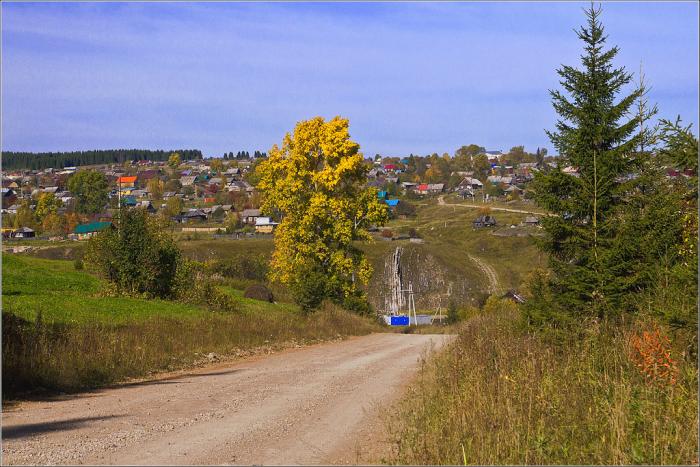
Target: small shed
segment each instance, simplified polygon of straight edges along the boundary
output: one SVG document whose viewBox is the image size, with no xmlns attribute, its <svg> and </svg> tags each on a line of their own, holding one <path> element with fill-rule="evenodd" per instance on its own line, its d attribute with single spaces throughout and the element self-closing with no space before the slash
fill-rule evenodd
<svg viewBox="0 0 700 467">
<path fill-rule="evenodd" d="M 526 216 L 523 222 L 524 225 L 534 226 L 539 225 L 540 221 L 538 217 L 534 216 Z"/>
<path fill-rule="evenodd" d="M 35 236 L 35 232 L 33 229 L 26 227 L 22 227 L 16 230 L 15 230 L 13 234 L 14 238 L 34 238 Z"/>
<path fill-rule="evenodd" d="M 473 225 L 475 228 L 488 227 L 492 227 L 497 225 L 496 219 L 490 215 L 483 215 L 478 217 L 473 221 Z"/>
</svg>

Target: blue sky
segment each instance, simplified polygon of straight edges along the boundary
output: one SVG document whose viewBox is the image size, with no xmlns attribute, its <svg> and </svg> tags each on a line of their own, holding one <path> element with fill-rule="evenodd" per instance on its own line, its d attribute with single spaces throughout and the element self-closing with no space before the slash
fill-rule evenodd
<svg viewBox="0 0 700 467">
<path fill-rule="evenodd" d="M 559 87 L 555 69 L 562 64 L 577 65 L 583 47 L 572 30 L 584 22 L 582 10 L 588 3 L 561 2 L 519 3 L 498 2 L 446 3 L 89 3 L 56 4 L 6 3 L 2 4 L 2 150 L 50 151 L 119 148 L 200 148 L 206 156 L 219 156 L 225 151 L 268 149 L 299 121 L 318 115 L 329 117 L 339 114 L 350 119 L 351 134 L 367 157 L 376 153 L 392 155 L 454 152 L 460 145 L 474 143 L 502 151 L 520 143 L 533 152 L 537 146 L 552 148 L 544 132 L 556 123 L 548 91 Z M 698 4 L 694 2 L 629 2 L 604 4 L 603 21 L 611 43 L 621 47 L 616 63 L 636 73 L 642 61 L 652 101 L 658 103 L 661 117 L 672 118 L 679 114 L 696 128 L 698 120 Z"/>
</svg>

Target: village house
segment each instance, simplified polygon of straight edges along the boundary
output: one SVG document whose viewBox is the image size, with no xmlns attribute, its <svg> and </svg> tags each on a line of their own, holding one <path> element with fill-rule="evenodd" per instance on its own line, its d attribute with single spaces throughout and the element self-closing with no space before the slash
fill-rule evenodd
<svg viewBox="0 0 700 467">
<path fill-rule="evenodd" d="M 103 230 L 109 228 L 113 228 L 113 224 L 110 222 L 93 222 L 85 224 L 81 224 L 75 227 L 74 232 L 79 240 L 83 240 L 88 239 Z"/>
<path fill-rule="evenodd" d="M 271 221 L 271 217 L 257 217 L 255 220 L 255 229 L 256 233 L 273 233 L 275 228 L 279 223 Z"/>
<path fill-rule="evenodd" d="M 17 194 L 13 188 L 2 188 L 2 207 L 10 206 L 16 202 L 17 198 Z"/>
<path fill-rule="evenodd" d="M 121 176 L 117 178 L 117 185 L 121 188 L 129 188 L 134 189 L 136 184 L 137 178 L 136 176 Z"/>
<path fill-rule="evenodd" d="M 139 208 L 145 209 L 148 213 L 155 213 L 156 209 L 155 208 L 150 200 L 144 200 L 137 203 L 136 207 Z"/>
<path fill-rule="evenodd" d="M 196 175 L 190 175 L 186 176 L 183 176 L 180 178 L 180 182 L 183 187 L 187 186 L 191 186 L 195 184 L 197 177 Z"/>
<path fill-rule="evenodd" d="M 34 230 L 25 226 L 13 231 L 12 236 L 13 238 L 26 239 L 31 238 L 35 238 L 36 235 Z"/>
<path fill-rule="evenodd" d="M 440 183 L 436 184 L 421 184 L 416 187 L 416 192 L 423 195 L 428 194 L 432 194 L 441 193 L 444 189 L 444 184 Z"/>
<path fill-rule="evenodd" d="M 474 190 L 483 188 L 483 183 L 477 179 L 469 177 L 465 177 L 457 186 L 454 191 L 461 191 L 469 189 Z"/>
<path fill-rule="evenodd" d="M 538 217 L 532 216 L 526 216 L 523 222 L 524 225 L 533 226 L 539 225 L 540 221 Z"/>
<path fill-rule="evenodd" d="M 514 180 L 514 178 L 510 176 L 504 176 L 492 175 L 487 177 L 487 181 L 494 185 L 502 184 L 509 185 L 513 184 Z"/>
<path fill-rule="evenodd" d="M 191 209 L 183 214 L 174 216 L 173 219 L 175 222 L 182 223 L 190 223 L 203 222 L 207 220 L 207 216 L 202 210 L 196 209 Z"/>
<path fill-rule="evenodd" d="M 261 213 L 260 209 L 246 209 L 241 212 L 240 217 L 241 221 L 246 224 L 255 225 L 257 217 L 261 217 Z"/>
<path fill-rule="evenodd" d="M 473 227 L 475 228 L 488 227 L 492 227 L 497 225 L 496 220 L 493 216 L 489 215 L 482 215 L 478 217 L 473 221 Z"/>
</svg>

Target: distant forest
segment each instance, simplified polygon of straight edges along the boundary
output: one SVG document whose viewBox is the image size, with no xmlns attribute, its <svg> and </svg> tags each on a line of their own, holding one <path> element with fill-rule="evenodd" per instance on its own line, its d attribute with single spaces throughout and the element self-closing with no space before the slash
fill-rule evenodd
<svg viewBox="0 0 700 467">
<path fill-rule="evenodd" d="M 134 149 L 116 149 L 112 150 L 103 150 L 35 153 L 25 152 L 2 152 L 2 166 L 4 170 L 12 170 L 25 169 L 38 170 L 48 168 L 60 168 L 85 165 L 93 165 L 119 163 L 130 161 L 148 160 L 153 161 L 166 161 L 173 152 L 179 153 L 182 160 L 203 159 L 201 151 L 194 149 L 183 149 L 171 151 Z"/>
</svg>

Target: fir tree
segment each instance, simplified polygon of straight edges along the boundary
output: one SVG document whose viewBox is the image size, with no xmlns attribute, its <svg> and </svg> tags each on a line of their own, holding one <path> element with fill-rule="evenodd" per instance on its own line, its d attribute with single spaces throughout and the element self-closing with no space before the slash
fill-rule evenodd
<svg viewBox="0 0 700 467">
<path fill-rule="evenodd" d="M 618 52 L 617 46 L 604 51 L 606 39 L 600 19 L 601 9 L 592 5 L 586 10 L 587 24 L 576 33 L 584 43 L 584 53 L 581 58 L 581 69 L 563 65 L 557 72 L 562 77 L 560 83 L 567 96 L 558 90 L 550 91 L 554 107 L 560 118 L 556 124 L 556 131 L 546 132 L 560 155 L 559 166 L 554 170 L 536 175 L 534 186 L 535 198 L 540 205 L 554 214 L 543 220 L 546 236 L 539 244 L 549 255 L 552 273 L 548 280 L 549 299 L 545 305 L 537 296 L 529 307 L 530 318 L 536 321 L 584 315 L 607 316 L 619 309 L 622 298 L 634 285 L 630 279 L 633 269 L 629 253 L 617 234 L 620 228 L 619 209 L 626 195 L 633 187 L 626 176 L 637 170 L 639 162 L 636 154 L 640 141 L 639 129 L 640 115 L 628 116 L 633 105 L 643 94 L 643 89 L 636 89 L 624 97 L 619 96 L 633 78 L 624 68 L 614 68 L 612 62 Z M 564 166 L 575 169 L 576 175 L 563 171 Z"/>
</svg>

